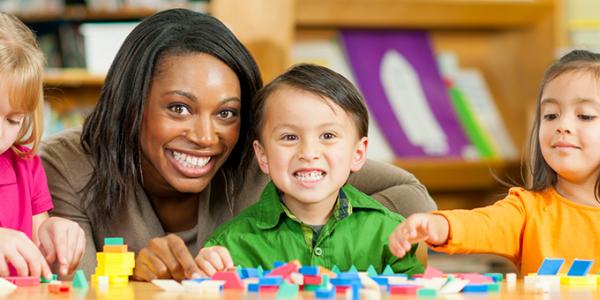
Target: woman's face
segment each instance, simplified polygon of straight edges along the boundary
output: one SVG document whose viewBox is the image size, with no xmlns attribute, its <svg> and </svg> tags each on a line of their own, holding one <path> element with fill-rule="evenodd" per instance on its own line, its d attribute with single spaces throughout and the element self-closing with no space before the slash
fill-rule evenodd
<svg viewBox="0 0 600 300">
<path fill-rule="evenodd" d="M 206 187 L 218 170 L 224 163 L 234 148 L 238 139 L 240 128 L 241 94 L 239 81 L 235 73 L 223 62 L 211 55 L 199 53 L 166 56 L 159 62 L 150 89 L 145 108 L 141 128 L 141 146 L 143 154 L 142 166 L 144 186 L 152 190 L 170 192 L 174 190 L 183 193 L 199 193 Z"/>
</svg>

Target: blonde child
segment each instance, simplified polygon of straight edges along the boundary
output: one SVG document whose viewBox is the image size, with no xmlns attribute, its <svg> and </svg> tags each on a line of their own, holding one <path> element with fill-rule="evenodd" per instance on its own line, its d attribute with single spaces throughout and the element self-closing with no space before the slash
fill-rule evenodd
<svg viewBox="0 0 600 300">
<path fill-rule="evenodd" d="M 530 139 L 532 160 L 528 163 L 532 179 L 527 188 L 511 188 L 505 198 L 490 206 L 471 210 L 438 211 L 431 214 L 414 214 L 396 228 L 389 238 L 390 250 L 401 258 L 413 243 L 424 240 L 435 250 L 450 253 L 491 253 L 506 257 L 513 261 L 523 275 L 536 271 L 545 257 L 561 257 L 566 259 L 563 270 L 576 258 L 585 259 L 600 259 L 600 245 L 595 241 L 600 232 L 600 55 L 586 51 L 576 50 L 567 54 L 548 69 L 542 82 L 535 120 Z M 591 270 L 597 273 L 599 264 Z"/>
<path fill-rule="evenodd" d="M 44 58 L 38 47 L 33 34 L 18 18 L 0 12 L 0 276 L 43 276 L 49 279 L 52 274 L 48 264 L 58 260 L 60 275 L 72 273 L 83 253 L 84 239 L 83 231 L 76 223 L 62 218 L 49 217 L 47 212 L 53 208 L 45 174 L 40 160 L 36 153 L 42 130 L 43 96 L 43 70 Z M 32 145 L 30 149 L 24 145 Z"/>
<path fill-rule="evenodd" d="M 368 115 L 362 97 L 353 85 L 342 76 L 326 68 L 313 65 L 298 65 L 278 77 L 258 93 L 250 110 L 253 115 L 255 139 L 253 143 L 256 158 L 262 171 L 270 176 L 272 182 L 267 185 L 258 203 L 251 206 L 234 219 L 218 228 L 207 241 L 197 257 L 198 268 L 209 275 L 237 264 L 246 267 L 272 267 L 275 261 L 299 260 L 303 265 L 317 265 L 330 268 L 336 265 L 344 271 L 353 265 L 363 272 L 372 264 L 380 273 L 388 263 L 396 272 L 419 273 L 423 271 L 423 265 L 417 261 L 414 252 L 416 247 L 411 248 L 407 256 L 401 260 L 390 253 L 387 246 L 387 236 L 404 218 L 388 210 L 378 202 L 346 183 L 350 173 L 358 171 L 366 161 Z"/>
</svg>

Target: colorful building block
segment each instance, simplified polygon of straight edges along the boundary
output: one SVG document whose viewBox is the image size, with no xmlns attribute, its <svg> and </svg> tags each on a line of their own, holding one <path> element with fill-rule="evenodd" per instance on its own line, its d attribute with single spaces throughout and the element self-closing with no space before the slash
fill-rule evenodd
<svg viewBox="0 0 600 300">
<path fill-rule="evenodd" d="M 82 272 L 84 271 L 80 269 L 75 272 L 72 283 L 73 288 L 82 288 L 84 289 L 89 287 L 89 285 L 84 272 Z"/>
<path fill-rule="evenodd" d="M 537 275 L 557 275 L 560 270 L 560 269 L 564 263 L 565 260 L 562 258 L 545 258 L 539 268 L 537 272 Z"/>
<path fill-rule="evenodd" d="M 40 277 L 34 276 L 22 276 L 24 277 L 18 276 L 12 276 L 8 277 L 4 277 L 4 279 L 16 285 L 17 286 L 35 286 L 40 285 Z"/>
<path fill-rule="evenodd" d="M 244 286 L 240 278 L 237 274 L 237 272 L 216 272 L 211 278 L 211 280 L 221 280 L 225 281 L 224 289 L 244 289 Z"/>
<path fill-rule="evenodd" d="M 567 274 L 567 276 L 586 276 L 588 273 L 593 263 L 593 260 L 588 260 L 574 259 L 574 260 Z"/>
<path fill-rule="evenodd" d="M 108 237 L 104 238 L 104 245 L 124 245 L 124 239 L 121 237 Z"/>
</svg>

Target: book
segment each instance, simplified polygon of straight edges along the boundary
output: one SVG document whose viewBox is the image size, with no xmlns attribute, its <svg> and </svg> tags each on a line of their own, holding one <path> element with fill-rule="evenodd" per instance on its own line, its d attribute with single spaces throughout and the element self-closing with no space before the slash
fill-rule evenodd
<svg viewBox="0 0 600 300">
<path fill-rule="evenodd" d="M 423 157 L 428 156 L 461 157 L 471 151 L 472 147 L 461 127 L 456 114 L 449 98 L 449 94 L 440 74 L 427 33 L 423 31 L 401 30 L 343 30 L 342 35 L 343 44 L 353 73 L 360 89 L 363 93 L 370 109 L 396 156 L 403 157 Z"/>
</svg>

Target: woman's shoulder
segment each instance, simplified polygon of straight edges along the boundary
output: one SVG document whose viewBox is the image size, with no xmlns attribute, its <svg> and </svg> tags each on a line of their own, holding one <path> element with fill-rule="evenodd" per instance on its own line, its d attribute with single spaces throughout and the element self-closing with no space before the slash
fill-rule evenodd
<svg viewBox="0 0 600 300">
<path fill-rule="evenodd" d="M 67 180 L 72 187 L 77 188 L 82 188 L 86 183 L 93 170 L 89 155 L 87 155 L 80 142 L 81 128 L 70 129 L 43 140 L 40 147 L 39 154 L 47 173 L 49 182 L 56 180 Z M 54 178 L 59 176 L 62 178 Z"/>
</svg>

